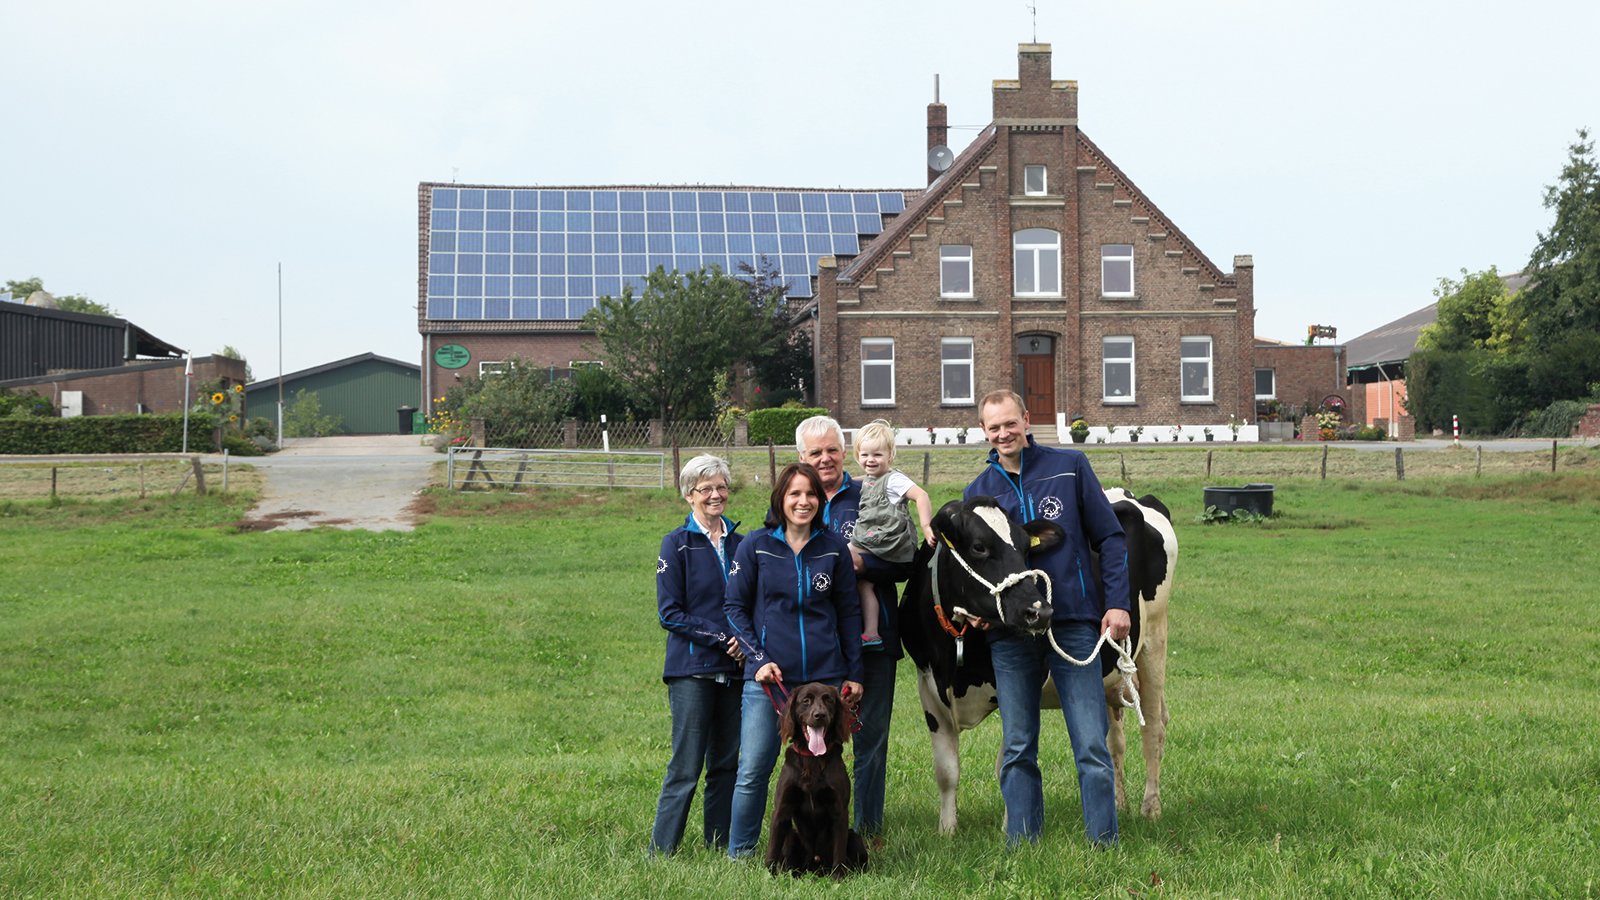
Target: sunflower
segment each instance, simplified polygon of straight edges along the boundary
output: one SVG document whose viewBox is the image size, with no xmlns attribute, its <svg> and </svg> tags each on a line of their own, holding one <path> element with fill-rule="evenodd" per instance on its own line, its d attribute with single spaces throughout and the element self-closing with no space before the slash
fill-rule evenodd
<svg viewBox="0 0 1600 900">
<path fill-rule="evenodd" d="M 212 394 L 211 401 L 215 404 L 221 404 L 225 402 L 226 398 L 224 394 L 220 392 Z"/>
<path fill-rule="evenodd" d="M 244 390 L 242 384 L 238 384 L 233 387 L 233 393 L 240 393 Z"/>
<path fill-rule="evenodd" d="M 229 422 L 236 422 L 238 419 L 238 415 L 237 414 L 229 416 Z"/>
</svg>

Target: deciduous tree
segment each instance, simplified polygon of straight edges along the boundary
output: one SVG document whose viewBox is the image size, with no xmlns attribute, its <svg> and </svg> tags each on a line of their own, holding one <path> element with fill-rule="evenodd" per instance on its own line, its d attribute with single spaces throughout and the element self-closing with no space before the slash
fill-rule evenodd
<svg viewBox="0 0 1600 900">
<path fill-rule="evenodd" d="M 1540 234 L 1525 271 L 1531 280 L 1519 305 L 1527 321 L 1529 344 L 1538 351 L 1564 341 L 1573 331 L 1600 332 L 1600 171 L 1594 156 L 1594 142 L 1589 140 L 1587 129 L 1579 129 L 1577 142 L 1569 146 L 1569 156 L 1557 185 L 1546 186 L 1542 205 L 1555 211 L 1555 220 L 1549 230 Z"/>
<path fill-rule="evenodd" d="M 596 332 L 595 351 L 618 377 L 628 383 L 645 406 L 667 421 L 710 416 L 714 379 L 747 355 L 758 334 L 746 283 L 716 269 L 703 268 L 684 274 L 659 267 L 648 275 L 643 292 L 635 294 L 630 284 L 619 297 L 602 297 L 585 317 L 585 324 Z"/>
<path fill-rule="evenodd" d="M 104 316 L 117 316 L 116 312 L 103 304 L 97 303 L 82 295 L 52 295 L 58 308 L 65 311 Z M 33 292 L 45 290 L 42 279 L 34 277 L 28 279 L 7 281 L 0 292 L 11 292 L 15 301 L 24 303 Z"/>
</svg>

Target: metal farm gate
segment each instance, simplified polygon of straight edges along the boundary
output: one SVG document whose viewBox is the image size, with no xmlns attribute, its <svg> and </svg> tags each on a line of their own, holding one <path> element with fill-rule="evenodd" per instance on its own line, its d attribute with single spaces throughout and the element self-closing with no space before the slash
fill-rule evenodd
<svg viewBox="0 0 1600 900">
<path fill-rule="evenodd" d="M 518 490 L 531 486 L 620 487 L 662 489 L 669 483 L 666 454 L 660 452 L 614 451 L 537 450 L 513 448 L 463 448 L 451 447 L 447 459 L 447 487 L 451 490 Z"/>
</svg>

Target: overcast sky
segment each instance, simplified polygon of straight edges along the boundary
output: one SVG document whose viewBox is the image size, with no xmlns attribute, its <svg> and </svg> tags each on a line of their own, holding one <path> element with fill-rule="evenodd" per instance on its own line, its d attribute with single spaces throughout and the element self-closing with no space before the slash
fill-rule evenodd
<svg viewBox="0 0 1600 900">
<path fill-rule="evenodd" d="M 1 280 L 39 276 L 55 294 L 87 294 L 165 340 L 204 355 L 230 344 L 245 352 L 258 379 L 279 373 L 277 265 L 283 265 L 283 371 L 292 371 L 368 351 L 417 362 L 417 184 L 420 180 L 507 185 L 716 184 L 900 189 L 924 184 L 925 111 L 938 73 L 957 152 L 991 119 L 991 80 L 1016 77 L 1016 45 L 1034 40 L 1033 17 L 1022 0 L 807 0 L 803 2 L 316 2 L 56 2 L 0 6 L 0 28 L 10 52 L 0 83 Z M 1086 3 L 1037 0 L 1037 41 L 1054 45 L 1054 77 L 1079 82 L 1080 126 L 1212 260 L 1228 270 L 1235 254 L 1254 254 L 1258 335 L 1299 341 L 1310 324 L 1334 325 L 1344 341 L 1429 303 L 1436 280 L 1465 268 L 1519 270 L 1551 214 L 1541 207 L 1542 186 L 1555 183 L 1577 128 L 1600 126 L 1594 47 L 1600 4 L 1587 0 L 1503 2 L 1205 2 Z"/>
</svg>

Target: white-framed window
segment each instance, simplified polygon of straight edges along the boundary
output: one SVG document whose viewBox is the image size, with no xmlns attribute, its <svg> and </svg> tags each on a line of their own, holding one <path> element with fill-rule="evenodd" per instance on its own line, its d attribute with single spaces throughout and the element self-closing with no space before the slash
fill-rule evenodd
<svg viewBox="0 0 1600 900">
<path fill-rule="evenodd" d="M 1121 297 L 1130 297 L 1134 295 L 1134 279 L 1133 246 L 1122 244 L 1102 245 L 1102 296 Z"/>
<path fill-rule="evenodd" d="M 1186 336 L 1180 338 L 1180 381 L 1181 401 L 1210 401 L 1212 397 L 1212 339 L 1208 336 Z"/>
<path fill-rule="evenodd" d="M 887 338 L 870 338 L 861 340 L 861 380 L 863 405 L 892 405 L 895 401 L 894 340 Z"/>
<path fill-rule="evenodd" d="M 1014 292 L 1016 296 L 1060 296 L 1060 235 L 1057 231 L 1035 228 L 1015 232 L 1013 242 L 1014 264 Z"/>
<path fill-rule="evenodd" d="M 574 369 L 604 368 L 604 360 L 569 360 L 569 368 Z"/>
<path fill-rule="evenodd" d="M 510 364 L 504 361 L 480 361 L 479 366 L 479 375 L 482 377 L 503 372 L 509 368 Z"/>
<path fill-rule="evenodd" d="M 1024 169 L 1024 194 L 1028 196 L 1040 196 L 1047 194 L 1047 170 L 1045 165 L 1026 165 Z"/>
<path fill-rule="evenodd" d="M 1135 401 L 1135 342 L 1132 336 L 1103 337 L 1102 346 L 1103 368 L 1103 401 L 1110 403 L 1130 403 Z"/>
<path fill-rule="evenodd" d="M 972 276 L 972 249 L 970 245 L 940 245 L 940 293 L 942 297 L 973 297 Z"/>
<path fill-rule="evenodd" d="M 1255 399 L 1261 400 L 1266 399 L 1275 399 L 1275 368 L 1256 368 L 1255 373 Z"/>
<path fill-rule="evenodd" d="M 973 380 L 974 359 L 973 339 L 969 337 L 943 338 L 941 342 L 941 400 L 947 404 L 974 403 Z"/>
</svg>

